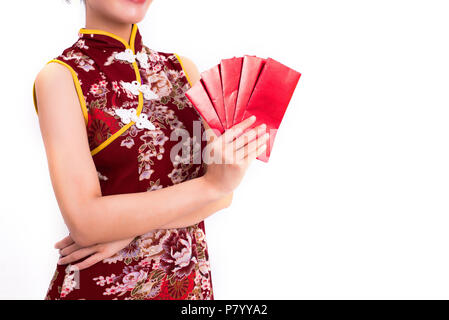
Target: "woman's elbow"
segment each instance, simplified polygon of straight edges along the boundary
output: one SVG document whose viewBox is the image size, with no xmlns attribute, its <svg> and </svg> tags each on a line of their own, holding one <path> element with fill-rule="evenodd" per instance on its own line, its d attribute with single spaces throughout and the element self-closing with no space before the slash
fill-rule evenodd
<svg viewBox="0 0 449 320">
<path fill-rule="evenodd" d="M 72 239 L 78 246 L 83 247 L 88 247 L 93 245 L 96 243 L 92 232 L 85 227 L 81 226 L 71 225 L 73 226 L 69 227 L 70 235 Z"/>
<path fill-rule="evenodd" d="M 92 227 L 92 224 L 89 219 L 90 214 L 81 215 L 79 210 L 73 214 L 68 215 L 69 219 L 66 219 L 66 224 L 69 230 L 71 238 L 76 244 L 82 247 L 87 247 L 93 245 L 97 242 L 95 238 L 96 233 L 95 232 L 95 228 Z M 86 212 L 85 210 L 80 212 Z"/>
</svg>

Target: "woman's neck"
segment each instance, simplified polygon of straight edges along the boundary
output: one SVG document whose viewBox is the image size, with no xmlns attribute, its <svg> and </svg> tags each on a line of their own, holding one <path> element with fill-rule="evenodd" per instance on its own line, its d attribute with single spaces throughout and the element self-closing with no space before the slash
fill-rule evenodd
<svg viewBox="0 0 449 320">
<path fill-rule="evenodd" d="M 122 38 L 129 43 L 131 35 L 132 29 L 132 24 L 128 24 L 118 23 L 110 20 L 109 18 L 95 14 L 86 8 L 86 29 L 97 29 L 109 32 Z"/>
</svg>

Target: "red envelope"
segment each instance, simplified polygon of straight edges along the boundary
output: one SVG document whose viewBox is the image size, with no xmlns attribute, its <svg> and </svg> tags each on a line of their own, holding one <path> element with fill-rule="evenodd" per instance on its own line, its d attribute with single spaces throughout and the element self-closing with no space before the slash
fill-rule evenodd
<svg viewBox="0 0 449 320">
<path fill-rule="evenodd" d="M 266 61 L 266 59 L 261 58 L 254 56 L 245 55 L 244 57 L 241 74 L 237 100 L 234 114 L 233 125 L 242 121 L 244 112 L 254 88 L 257 80 L 264 65 Z"/>
<path fill-rule="evenodd" d="M 276 133 L 278 129 L 301 75 L 300 73 L 270 58 L 268 58 L 262 70 L 244 113 L 243 120 L 254 114 L 257 118 L 252 128 L 264 123 L 267 125 L 267 132 L 271 135 L 265 153 L 256 158 L 268 163 Z"/>
<path fill-rule="evenodd" d="M 186 97 L 188 98 L 198 111 L 202 117 L 210 127 L 212 129 L 216 132 L 217 131 L 221 134 L 225 131 L 216 112 L 212 104 L 209 96 L 201 81 L 197 81 L 189 90 L 185 92 Z"/>
<path fill-rule="evenodd" d="M 233 123 L 235 109 L 238 93 L 240 78 L 241 71 L 243 62 L 243 57 L 238 58 L 234 57 L 235 58 L 221 60 L 221 72 L 223 92 L 224 104 L 226 112 L 226 124 L 225 129 L 232 127 Z"/>
<path fill-rule="evenodd" d="M 210 69 L 201 73 L 201 80 L 210 98 L 214 108 L 220 120 L 222 127 L 225 128 L 226 126 L 226 114 L 223 97 L 223 92 L 221 80 L 220 65 L 217 65 Z"/>
</svg>

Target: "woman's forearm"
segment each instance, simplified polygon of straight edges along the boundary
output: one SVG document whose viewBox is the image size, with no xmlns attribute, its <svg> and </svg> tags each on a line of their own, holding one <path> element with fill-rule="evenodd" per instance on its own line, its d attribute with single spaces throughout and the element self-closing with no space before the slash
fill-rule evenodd
<svg viewBox="0 0 449 320">
<path fill-rule="evenodd" d="M 79 206 L 79 212 L 72 213 L 73 221 L 69 224 L 71 228 L 70 232 L 74 241 L 83 246 L 87 246 L 97 243 L 101 243 L 138 236 L 146 233 L 153 229 L 167 228 L 170 223 L 174 226 L 179 225 L 179 221 L 183 221 L 183 224 L 202 220 L 202 216 L 212 213 L 206 207 L 227 196 L 211 186 L 203 176 L 154 191 L 125 194 L 112 195 L 96 197 Z"/>
<path fill-rule="evenodd" d="M 231 193 L 225 196 L 218 200 L 207 204 L 200 208 L 182 217 L 179 217 L 172 221 L 162 226 L 161 228 L 166 229 L 177 228 L 181 228 L 190 226 L 200 222 L 214 213 L 225 208 L 229 207 L 232 201 L 233 193 Z"/>
</svg>

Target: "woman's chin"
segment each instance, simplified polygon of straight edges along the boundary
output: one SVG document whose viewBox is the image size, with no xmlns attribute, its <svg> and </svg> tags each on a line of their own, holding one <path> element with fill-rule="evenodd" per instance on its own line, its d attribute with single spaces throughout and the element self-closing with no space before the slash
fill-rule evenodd
<svg viewBox="0 0 449 320">
<path fill-rule="evenodd" d="M 118 15 L 117 19 L 120 23 L 127 24 L 132 24 L 137 23 L 143 20 L 145 16 L 145 13 L 140 13 L 128 12 L 123 12 L 119 17 Z"/>
<path fill-rule="evenodd" d="M 145 16 L 149 6 L 152 2 L 152 0 L 90 0 L 89 3 L 90 8 L 96 11 L 100 14 L 105 15 L 110 19 L 116 21 L 120 23 L 127 23 L 125 24 L 137 23 L 143 20 Z"/>
<path fill-rule="evenodd" d="M 138 5 L 143 5 L 149 0 L 123 0 L 124 2 L 128 2 Z"/>
</svg>

